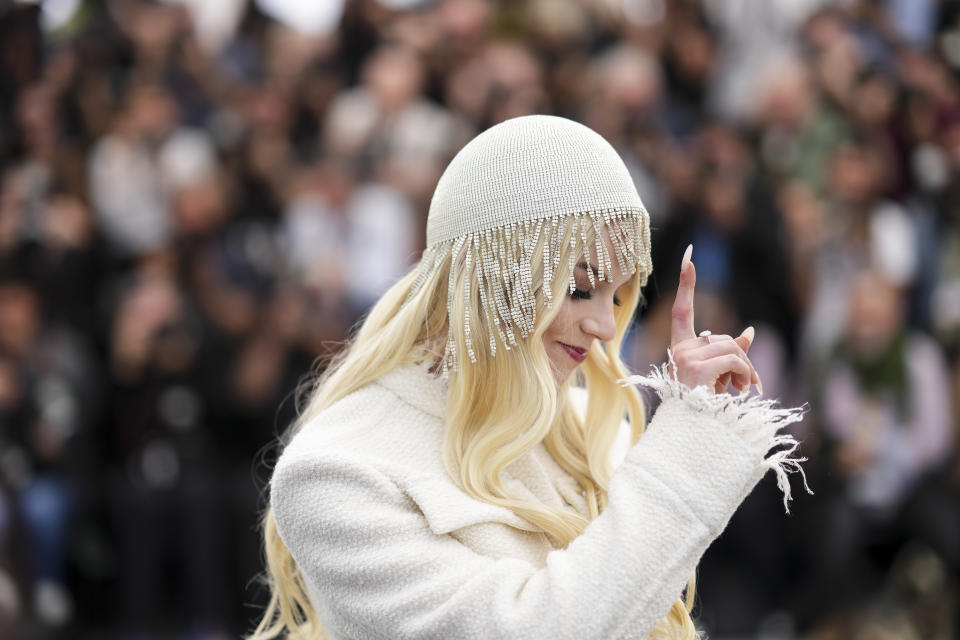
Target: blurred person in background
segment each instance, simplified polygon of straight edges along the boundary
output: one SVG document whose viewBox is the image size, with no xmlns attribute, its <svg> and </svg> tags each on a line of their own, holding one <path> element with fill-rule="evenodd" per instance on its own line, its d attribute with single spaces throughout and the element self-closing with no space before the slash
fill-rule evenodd
<svg viewBox="0 0 960 640">
<path fill-rule="evenodd" d="M 138 273 L 118 291 L 111 335 L 110 368 L 112 414 L 108 416 L 108 448 L 111 464 L 108 500 L 118 547 L 119 580 L 117 617 L 130 638 L 184 620 L 196 637 L 222 637 L 227 607 L 223 547 L 223 504 L 214 442 L 202 397 L 198 393 L 202 336 L 196 310 L 172 276 L 169 255 L 157 254 L 140 261 Z"/>
<path fill-rule="evenodd" d="M 102 229 L 114 252 L 123 258 L 166 248 L 170 242 L 171 222 L 167 213 L 169 204 L 156 156 L 156 149 L 175 121 L 175 105 L 163 87 L 148 85 L 129 90 L 125 106 L 117 117 L 115 129 L 96 143 L 90 154 L 90 195 Z"/>
<path fill-rule="evenodd" d="M 877 597 L 895 556 L 907 543 L 918 539 L 935 548 L 943 560 L 955 561 L 955 542 L 944 548 L 938 530 L 951 519 L 949 504 L 923 495 L 925 484 L 950 456 L 954 433 L 954 417 L 951 411 L 949 374 L 943 356 L 929 337 L 906 328 L 902 288 L 876 270 L 859 271 L 852 280 L 844 330 L 823 380 L 818 404 L 824 451 L 832 472 L 823 478 L 815 562 L 818 609 L 856 605 Z"/>
<path fill-rule="evenodd" d="M 31 618 L 45 627 L 63 627 L 74 615 L 73 599 L 69 591 L 71 575 L 70 562 L 72 523 L 80 510 L 87 508 L 94 498 L 95 438 L 94 428 L 102 408 L 98 403 L 101 381 L 96 365 L 84 342 L 69 326 L 46 321 L 39 292 L 23 280 L 7 279 L 0 284 L 0 352 L 2 356 L 3 403 L 0 430 L 0 459 L 2 463 L 2 482 L 10 498 L 6 528 L 9 535 L 12 526 L 21 530 L 17 538 L 28 552 L 16 560 L 24 590 L 23 600 L 30 608 Z"/>
<path fill-rule="evenodd" d="M 444 109 L 423 96 L 425 77 L 424 63 L 416 52 L 397 46 L 384 46 L 372 52 L 364 61 L 361 86 L 342 91 L 329 105 L 324 128 L 324 147 L 329 157 L 349 168 L 360 180 L 374 176 L 380 164 L 389 161 L 395 163 L 394 170 L 404 172 L 402 182 L 419 203 L 425 203 L 442 167 L 442 160 L 449 156 L 453 145 L 463 136 L 462 125 Z"/>
<path fill-rule="evenodd" d="M 920 242 L 916 219 L 907 208 L 883 196 L 887 171 L 890 167 L 869 143 L 853 141 L 840 145 L 831 157 L 829 191 L 823 203 L 828 209 L 823 219 L 815 261 L 807 265 L 813 268 L 813 285 L 808 298 L 801 338 L 807 365 L 814 370 L 820 366 L 845 329 L 847 296 L 854 275 L 865 268 L 875 269 L 894 285 L 908 292 L 917 280 Z"/>
</svg>

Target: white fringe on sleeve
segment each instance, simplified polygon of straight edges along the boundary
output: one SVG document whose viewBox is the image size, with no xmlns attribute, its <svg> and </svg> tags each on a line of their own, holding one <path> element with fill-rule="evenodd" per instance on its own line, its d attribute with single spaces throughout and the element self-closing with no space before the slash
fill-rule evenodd
<svg viewBox="0 0 960 640">
<path fill-rule="evenodd" d="M 715 394 L 705 386 L 690 388 L 678 380 L 672 354 L 668 352 L 669 362 L 658 367 L 653 365 L 648 376 L 636 375 L 620 380 L 621 384 L 641 385 L 655 390 L 663 402 L 671 398 L 681 400 L 696 411 L 710 414 L 729 427 L 749 444 L 767 451 L 761 465 L 776 472 L 778 489 L 782 492 L 785 511 L 789 514 L 789 503 L 792 497 L 788 474 L 799 473 L 806 491 L 813 494 L 807 483 L 806 475 L 801 464 L 808 458 L 798 456 L 800 444 L 791 433 L 781 431 L 789 425 L 801 421 L 806 407 L 780 408 L 777 400 L 745 395 L 735 396 L 729 393 Z"/>
</svg>

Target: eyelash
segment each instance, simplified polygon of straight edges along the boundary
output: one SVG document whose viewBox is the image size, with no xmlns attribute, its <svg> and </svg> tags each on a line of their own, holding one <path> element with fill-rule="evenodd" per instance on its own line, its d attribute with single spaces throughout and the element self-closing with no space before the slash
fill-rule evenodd
<svg viewBox="0 0 960 640">
<path fill-rule="evenodd" d="M 576 299 L 588 300 L 592 298 L 592 293 L 585 289 L 575 289 L 570 295 L 571 298 Z M 620 306 L 621 303 L 617 297 L 614 297 L 613 301 L 616 306 Z"/>
</svg>

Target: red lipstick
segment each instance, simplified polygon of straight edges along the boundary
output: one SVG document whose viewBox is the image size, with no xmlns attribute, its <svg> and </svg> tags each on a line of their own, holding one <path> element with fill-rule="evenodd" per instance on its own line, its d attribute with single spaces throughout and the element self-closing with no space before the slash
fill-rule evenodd
<svg viewBox="0 0 960 640">
<path fill-rule="evenodd" d="M 575 347 L 564 343 L 560 343 L 569 356 L 578 364 L 583 362 L 587 356 L 587 350 L 579 347 Z"/>
</svg>

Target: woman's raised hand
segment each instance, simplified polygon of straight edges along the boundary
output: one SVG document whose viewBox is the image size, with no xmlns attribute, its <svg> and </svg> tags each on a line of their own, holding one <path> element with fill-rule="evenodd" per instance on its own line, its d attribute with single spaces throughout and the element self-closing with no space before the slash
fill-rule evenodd
<svg viewBox="0 0 960 640">
<path fill-rule="evenodd" d="M 754 336 L 753 327 L 748 327 L 737 339 L 724 335 L 706 335 L 698 337 L 694 329 L 694 292 L 696 280 L 696 271 L 691 259 L 692 245 L 688 245 L 684 254 L 676 298 L 672 308 L 671 341 L 671 350 L 677 369 L 678 380 L 691 388 L 703 385 L 717 393 L 723 393 L 730 383 L 743 393 L 752 384 L 756 384 L 762 394 L 762 386 L 759 377 L 747 355 Z"/>
</svg>

